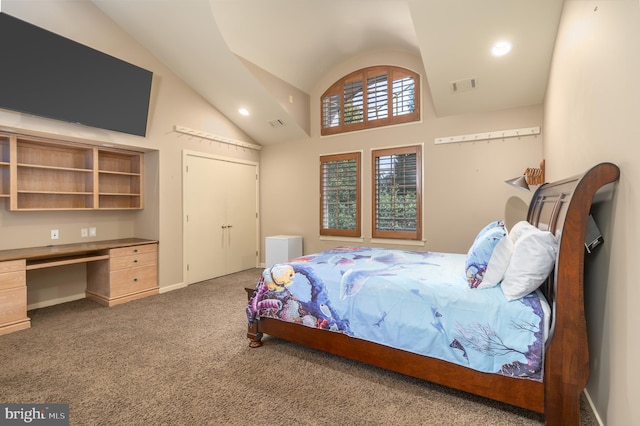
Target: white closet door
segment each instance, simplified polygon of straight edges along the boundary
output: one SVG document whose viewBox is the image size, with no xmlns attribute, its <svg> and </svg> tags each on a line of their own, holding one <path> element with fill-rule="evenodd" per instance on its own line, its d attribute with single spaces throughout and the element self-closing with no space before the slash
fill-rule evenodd
<svg viewBox="0 0 640 426">
<path fill-rule="evenodd" d="M 186 155 L 184 176 L 185 206 L 185 238 L 186 280 L 187 284 L 198 282 L 256 266 L 257 234 L 257 183 L 256 178 L 257 166 L 249 164 L 239 163 L 195 155 Z"/>
<path fill-rule="evenodd" d="M 226 274 L 256 267 L 257 263 L 257 182 L 257 167 L 254 165 L 238 163 L 227 163 L 227 170 L 230 183 L 226 198 L 227 232 L 227 253 Z"/>
</svg>

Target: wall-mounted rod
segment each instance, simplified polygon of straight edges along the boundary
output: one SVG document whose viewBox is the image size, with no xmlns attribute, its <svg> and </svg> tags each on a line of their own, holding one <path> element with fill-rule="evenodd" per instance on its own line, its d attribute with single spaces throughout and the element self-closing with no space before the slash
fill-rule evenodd
<svg viewBox="0 0 640 426">
<path fill-rule="evenodd" d="M 540 126 L 516 129 L 502 130 L 483 133 L 462 135 L 447 137 L 435 138 L 434 144 L 457 143 L 462 142 L 470 142 L 495 139 L 499 139 L 535 135 L 540 134 Z"/>
<path fill-rule="evenodd" d="M 228 144 L 247 148 L 255 150 L 261 150 L 262 146 L 255 144 L 247 142 L 236 140 L 229 138 L 212 134 L 202 131 L 192 129 L 182 126 L 178 125 L 174 125 L 174 131 L 196 137 L 200 138 Z"/>
</svg>

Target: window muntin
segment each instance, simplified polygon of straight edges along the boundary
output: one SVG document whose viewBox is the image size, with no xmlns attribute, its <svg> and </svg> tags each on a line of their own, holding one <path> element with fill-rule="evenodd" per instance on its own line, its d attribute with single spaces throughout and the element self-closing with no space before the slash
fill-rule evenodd
<svg viewBox="0 0 640 426">
<path fill-rule="evenodd" d="M 360 180 L 361 152 L 320 156 L 320 235 L 355 237 L 361 237 L 361 185 Z"/>
<path fill-rule="evenodd" d="M 357 71 L 346 76 L 330 87 L 321 97 L 321 135 L 327 135 L 352 131 L 420 120 L 419 75 L 407 69 L 391 66 L 376 66 Z"/>
<path fill-rule="evenodd" d="M 372 180 L 373 184 L 372 207 L 372 238 L 382 238 L 420 240 L 422 236 L 421 221 L 422 188 L 421 175 L 422 163 L 420 146 L 410 146 L 408 147 L 392 148 L 372 151 Z"/>
</svg>

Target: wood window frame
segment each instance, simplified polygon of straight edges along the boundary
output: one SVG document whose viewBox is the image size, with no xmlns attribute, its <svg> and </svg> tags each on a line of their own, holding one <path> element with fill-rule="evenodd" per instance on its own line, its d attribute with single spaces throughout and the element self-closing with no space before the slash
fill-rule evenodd
<svg viewBox="0 0 640 426">
<path fill-rule="evenodd" d="M 320 200 L 320 209 L 319 213 L 320 223 L 320 235 L 325 236 L 350 237 L 361 237 L 361 217 L 362 213 L 361 198 L 362 187 L 361 174 L 362 167 L 361 162 L 361 152 L 352 152 L 346 153 L 320 156 L 320 180 L 319 184 Z M 325 188 L 324 184 L 325 180 L 325 169 L 324 165 L 330 162 L 341 161 L 343 160 L 355 160 L 356 171 L 355 172 L 355 189 L 356 193 L 355 202 L 356 207 L 355 218 L 355 225 L 354 229 L 342 229 L 325 227 Z"/>
<path fill-rule="evenodd" d="M 421 117 L 420 108 L 420 99 L 421 87 L 419 74 L 405 68 L 394 66 L 380 65 L 361 69 L 351 73 L 337 81 L 326 91 L 322 95 L 320 99 L 320 124 L 322 136 L 337 134 L 366 129 L 418 121 Z M 383 75 L 387 75 L 387 110 L 389 115 L 385 118 L 369 119 L 365 112 L 368 111 L 368 82 L 371 77 Z M 413 112 L 405 113 L 398 115 L 393 115 L 393 82 L 406 77 L 412 78 L 414 83 L 413 90 Z M 344 96 L 346 86 L 358 81 L 362 82 L 363 89 L 362 102 L 363 120 L 357 122 L 345 123 L 345 101 Z M 325 116 L 328 112 L 334 110 L 329 107 L 331 97 L 337 96 L 339 100 L 338 112 L 339 116 L 338 123 L 333 126 L 325 126 L 330 120 Z"/>
<path fill-rule="evenodd" d="M 422 156 L 422 145 L 407 146 L 381 149 L 371 150 L 371 169 L 372 203 L 371 212 L 372 218 L 372 238 L 391 239 L 422 240 L 422 169 L 423 165 Z M 416 218 L 415 216 L 416 225 L 415 230 L 407 231 L 378 229 L 378 198 L 377 196 L 378 182 L 376 162 L 379 157 L 394 155 L 403 155 L 406 154 L 416 154 Z"/>
</svg>

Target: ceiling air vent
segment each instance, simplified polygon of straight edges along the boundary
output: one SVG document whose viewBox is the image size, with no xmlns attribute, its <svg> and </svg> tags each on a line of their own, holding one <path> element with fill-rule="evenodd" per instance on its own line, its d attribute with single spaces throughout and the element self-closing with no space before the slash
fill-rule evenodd
<svg viewBox="0 0 640 426">
<path fill-rule="evenodd" d="M 477 88 L 477 78 L 470 78 L 468 79 L 464 79 L 450 82 L 450 86 L 452 93 L 457 93 L 472 90 Z"/>
<path fill-rule="evenodd" d="M 277 128 L 280 127 L 285 126 L 285 122 L 283 120 L 279 119 L 275 119 L 268 122 L 273 128 Z"/>
</svg>

